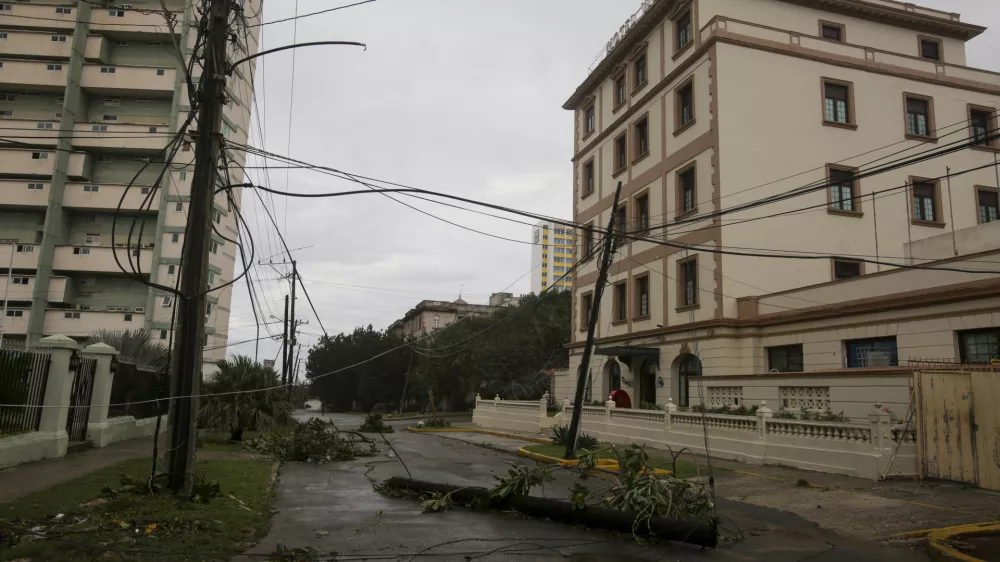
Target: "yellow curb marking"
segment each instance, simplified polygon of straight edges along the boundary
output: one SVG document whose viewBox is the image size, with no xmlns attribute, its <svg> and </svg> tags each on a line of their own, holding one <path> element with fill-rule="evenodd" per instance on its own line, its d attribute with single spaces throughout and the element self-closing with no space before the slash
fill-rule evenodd
<svg viewBox="0 0 1000 562">
<path fill-rule="evenodd" d="M 574 460 L 561 459 L 529 451 L 523 447 L 518 449 L 518 454 L 525 457 L 541 462 L 553 464 L 559 464 L 563 466 L 574 466 L 578 464 L 578 461 Z M 619 462 L 615 459 L 596 459 L 595 467 L 605 470 L 620 472 Z M 666 476 L 673 475 L 671 471 L 660 469 L 653 469 L 656 476 Z"/>
<path fill-rule="evenodd" d="M 538 438 L 514 434 L 471 428 L 435 428 L 423 429 L 408 427 L 407 430 L 414 433 L 475 433 L 531 442 L 541 444 L 552 444 L 551 439 L 543 438 Z"/>
<path fill-rule="evenodd" d="M 933 552 L 947 560 L 965 562 L 986 562 L 963 553 L 944 542 L 954 539 L 967 536 L 989 536 L 1000 535 L 1000 521 L 974 524 L 961 525 L 932 530 L 928 536 L 928 546 Z"/>
</svg>

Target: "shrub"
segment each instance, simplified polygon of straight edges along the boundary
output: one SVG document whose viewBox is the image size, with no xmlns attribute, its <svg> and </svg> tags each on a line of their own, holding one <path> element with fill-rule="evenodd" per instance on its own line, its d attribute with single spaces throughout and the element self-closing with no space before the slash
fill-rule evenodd
<svg viewBox="0 0 1000 562">
<path fill-rule="evenodd" d="M 364 443 L 343 437 L 342 433 L 332 421 L 327 421 L 317 418 L 313 418 L 305 423 L 295 423 L 291 432 L 286 434 L 276 430 L 267 431 L 258 438 L 246 442 L 245 447 L 252 451 L 272 456 L 282 461 L 305 462 L 318 462 L 351 460 L 361 456 L 372 456 L 377 452 L 373 445 L 366 447 Z M 352 432 L 346 432 L 350 437 Z"/>
<path fill-rule="evenodd" d="M 640 402 L 640 409 L 645 410 L 662 410 L 665 408 L 661 405 L 656 403 L 650 402 Z"/>
<path fill-rule="evenodd" d="M 284 424 L 291 419 L 292 406 L 288 398 L 288 393 L 280 384 L 277 373 L 272 369 L 254 361 L 246 356 L 237 356 L 218 361 L 219 372 L 202 387 L 206 396 L 202 399 L 199 415 L 200 425 L 213 429 L 230 431 L 232 441 L 241 441 L 244 430 L 265 430 Z"/>
<path fill-rule="evenodd" d="M 560 445 L 565 447 L 569 445 L 569 433 L 568 426 L 556 426 L 552 428 L 554 444 Z M 595 449 L 599 444 L 597 438 L 579 431 L 577 439 L 577 449 Z"/>
<path fill-rule="evenodd" d="M 373 413 L 368 415 L 365 421 L 359 428 L 359 432 L 372 433 L 393 433 L 395 428 L 382 422 L 383 417 L 382 414 Z"/>
</svg>

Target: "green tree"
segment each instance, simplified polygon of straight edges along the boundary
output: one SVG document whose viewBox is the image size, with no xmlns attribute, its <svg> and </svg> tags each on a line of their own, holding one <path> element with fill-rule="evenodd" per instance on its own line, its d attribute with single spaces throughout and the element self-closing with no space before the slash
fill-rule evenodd
<svg viewBox="0 0 1000 562">
<path fill-rule="evenodd" d="M 221 431 L 230 431 L 232 441 L 241 441 L 245 430 L 263 430 L 283 424 L 291 419 L 292 406 L 286 389 L 280 387 L 279 375 L 271 368 L 242 355 L 216 362 L 219 368 L 214 378 L 203 385 L 202 391 L 204 395 L 199 412 L 199 421 L 202 426 Z"/>
<path fill-rule="evenodd" d="M 165 369 L 169 353 L 168 347 L 153 340 L 151 332 L 144 330 L 138 329 L 134 330 L 101 330 L 91 333 L 88 338 L 87 345 L 103 343 L 116 349 L 119 353 L 117 357 L 118 362 L 136 365 L 140 369 L 151 371 L 160 371 Z"/>
</svg>

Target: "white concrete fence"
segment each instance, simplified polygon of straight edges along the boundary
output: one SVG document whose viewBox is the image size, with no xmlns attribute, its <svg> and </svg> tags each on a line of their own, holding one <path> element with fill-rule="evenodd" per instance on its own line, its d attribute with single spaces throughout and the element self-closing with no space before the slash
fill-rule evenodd
<svg viewBox="0 0 1000 562">
<path fill-rule="evenodd" d="M 705 454 L 705 433 L 711 454 L 716 457 L 754 464 L 779 464 L 804 469 L 878 480 L 882 475 L 913 476 L 918 472 L 915 427 L 891 422 L 891 412 L 880 404 L 873 404 L 866 423 L 846 423 L 777 419 L 763 401 L 754 416 L 743 416 L 682 412 L 671 402 L 662 410 L 618 409 L 610 400 L 604 407 L 583 406 L 581 430 L 604 442 L 627 445 L 633 443 L 677 452 L 685 448 L 696 454 Z M 545 432 L 554 425 L 567 425 L 573 412 L 568 400 L 563 400 L 562 413 L 548 418 L 546 411 L 547 396 L 540 401 L 520 402 L 481 400 L 478 396 L 473 423 L 484 427 L 534 433 Z"/>
<path fill-rule="evenodd" d="M 84 348 L 67 336 L 56 335 L 41 339 L 37 347 L 50 355 L 50 360 L 42 405 L 42 412 L 37 430 L 0 438 L 0 469 L 40 459 L 66 456 L 69 443 L 69 436 L 66 430 L 71 401 L 71 391 L 75 374 L 71 369 L 71 360 L 74 353 L 97 359 L 87 423 L 86 441 L 95 447 L 104 447 L 123 440 L 152 436 L 155 426 L 155 418 L 144 420 L 136 420 L 131 416 L 108 418 L 108 414 L 113 378 L 111 370 L 112 358 L 119 352 L 104 344 L 95 344 Z"/>
</svg>

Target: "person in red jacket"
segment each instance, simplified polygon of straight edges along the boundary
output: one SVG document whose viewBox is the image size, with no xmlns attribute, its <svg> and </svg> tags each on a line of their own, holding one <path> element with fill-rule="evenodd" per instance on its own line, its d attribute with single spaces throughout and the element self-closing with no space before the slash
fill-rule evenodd
<svg viewBox="0 0 1000 562">
<path fill-rule="evenodd" d="M 610 400 L 614 401 L 617 408 L 625 408 L 629 409 L 632 408 L 632 405 L 630 397 L 626 391 L 620 389 L 618 390 L 613 390 L 610 395 Z"/>
</svg>

